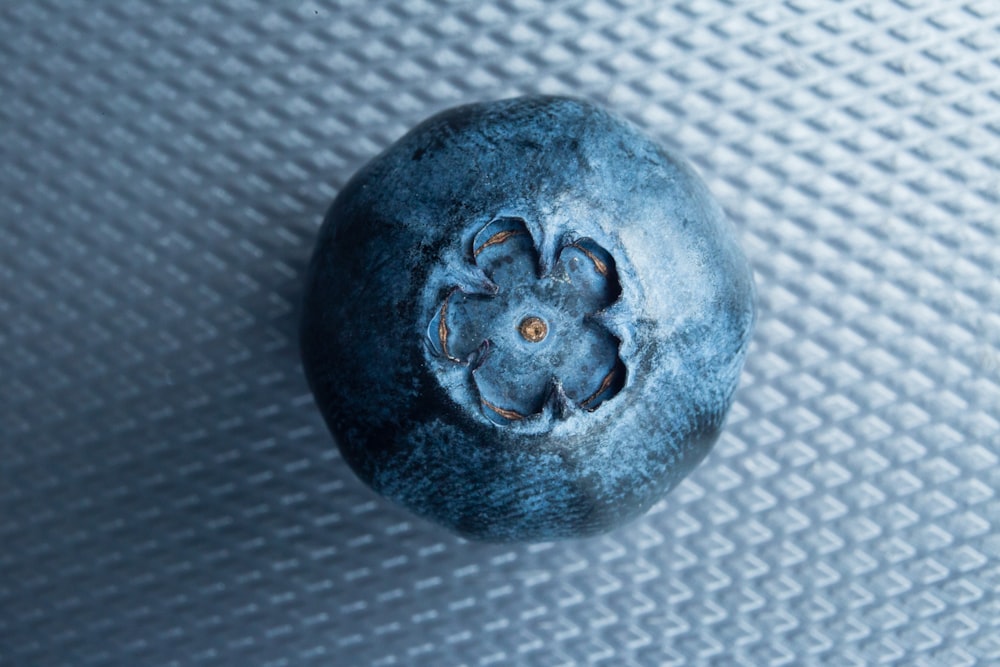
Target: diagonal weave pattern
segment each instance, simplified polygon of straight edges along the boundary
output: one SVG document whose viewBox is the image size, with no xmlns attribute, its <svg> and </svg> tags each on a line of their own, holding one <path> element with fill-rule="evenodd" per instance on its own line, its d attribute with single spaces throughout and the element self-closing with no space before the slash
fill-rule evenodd
<svg viewBox="0 0 1000 667">
<path fill-rule="evenodd" d="M 1000 663 L 1000 8 L 990 0 L 783 0 L 573 0 L 325 2 L 94 2 L 45 0 L 0 6 L 0 665 L 625 665 L 987 665 Z M 353 171 L 421 118 L 452 104 L 529 92 L 576 94 L 606 103 L 694 161 L 736 222 L 757 272 L 761 322 L 727 431 L 708 461 L 647 517 L 607 537 L 582 542 L 505 547 L 466 543 L 406 515 L 361 487 L 341 461 L 311 401 L 297 362 L 295 311 L 301 273 L 323 211 Z"/>
</svg>

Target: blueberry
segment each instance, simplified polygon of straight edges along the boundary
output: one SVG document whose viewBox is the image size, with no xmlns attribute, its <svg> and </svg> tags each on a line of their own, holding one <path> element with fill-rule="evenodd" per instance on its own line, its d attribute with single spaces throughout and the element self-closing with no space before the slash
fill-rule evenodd
<svg viewBox="0 0 1000 667">
<path fill-rule="evenodd" d="M 450 109 L 422 123 L 361 169 L 334 201 L 321 228 L 307 278 L 301 333 L 304 368 L 317 402 L 349 465 L 375 491 L 467 537 L 492 540 L 542 540 L 599 534 L 639 515 L 683 478 L 705 456 L 717 438 L 737 384 L 755 319 L 752 275 L 720 208 L 691 168 L 624 121 L 585 101 L 554 97 L 525 97 Z"/>
</svg>

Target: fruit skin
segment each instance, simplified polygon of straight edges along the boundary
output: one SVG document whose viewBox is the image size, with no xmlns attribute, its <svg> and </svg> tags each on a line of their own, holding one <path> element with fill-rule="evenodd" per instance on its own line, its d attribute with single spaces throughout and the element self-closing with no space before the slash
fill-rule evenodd
<svg viewBox="0 0 1000 667">
<path fill-rule="evenodd" d="M 453 108 L 426 120 L 362 168 L 335 199 L 323 223 L 307 275 L 301 330 L 301 358 L 316 401 L 348 464 L 373 490 L 464 536 L 495 541 L 532 541 L 586 536 L 605 532 L 643 513 L 701 461 L 717 439 L 737 384 L 755 320 L 752 274 L 722 211 L 686 162 L 658 147 L 631 125 L 588 102 L 569 98 L 532 96 Z M 471 238 L 490 221 L 503 216 L 523 218 L 538 249 L 544 276 L 566 235 L 592 238 L 614 257 L 622 294 L 604 315 L 607 327 L 620 342 L 619 355 L 628 372 L 623 388 L 593 412 L 572 408 L 562 417 L 550 414 L 504 426 L 489 422 L 463 386 L 449 385 L 427 343 L 428 323 L 456 280 L 470 280 Z"/>
</svg>

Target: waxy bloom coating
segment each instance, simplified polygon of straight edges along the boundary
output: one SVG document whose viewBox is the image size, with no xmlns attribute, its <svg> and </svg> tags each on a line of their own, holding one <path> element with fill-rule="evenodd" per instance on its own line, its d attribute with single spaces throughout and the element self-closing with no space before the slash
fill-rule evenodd
<svg viewBox="0 0 1000 667">
<path fill-rule="evenodd" d="M 465 536 L 496 540 L 541 540 L 601 533 L 644 512 L 705 456 L 717 438 L 737 384 L 754 323 L 754 292 L 750 269 L 721 210 L 692 169 L 625 122 L 585 101 L 551 97 L 527 97 L 455 108 L 425 121 L 360 170 L 336 198 L 322 227 L 307 278 L 301 336 L 304 367 L 319 406 L 348 464 L 376 491 Z"/>
</svg>

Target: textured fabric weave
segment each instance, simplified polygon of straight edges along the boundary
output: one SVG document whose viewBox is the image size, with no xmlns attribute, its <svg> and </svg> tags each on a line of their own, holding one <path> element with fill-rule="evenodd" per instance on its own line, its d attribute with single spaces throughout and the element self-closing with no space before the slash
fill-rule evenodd
<svg viewBox="0 0 1000 667">
<path fill-rule="evenodd" d="M 170 665 L 622 665 L 987 665 L 1000 663 L 1000 5 L 989 0 L 587 1 L 177 2 L 6 2 L 0 9 L 0 666 Z M 604 103 L 694 162 L 735 222 L 756 271 L 761 315 L 746 373 L 724 436 L 704 464 L 646 518 L 601 539 L 526 547 L 465 543 L 381 500 L 357 482 L 335 450 L 303 381 L 295 340 L 300 278 L 324 210 L 355 169 L 424 117 L 453 104 L 531 92 L 574 94 Z"/>
</svg>

